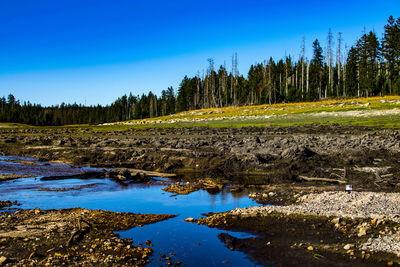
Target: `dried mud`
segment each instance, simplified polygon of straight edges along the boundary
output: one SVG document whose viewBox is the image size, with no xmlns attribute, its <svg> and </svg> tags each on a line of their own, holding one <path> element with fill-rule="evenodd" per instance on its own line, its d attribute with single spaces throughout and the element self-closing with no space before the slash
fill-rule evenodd
<svg viewBox="0 0 400 267">
<path fill-rule="evenodd" d="M 338 180 L 351 184 L 360 189 L 400 191 L 400 182 L 397 178 L 400 174 L 400 135 L 399 131 L 385 130 L 378 131 L 372 128 L 335 125 L 324 126 L 318 125 L 283 127 L 210 128 L 174 128 L 164 129 L 158 128 L 142 130 L 132 129 L 123 131 L 103 132 L 77 128 L 23 129 L 0 129 L 0 150 L 2 154 L 37 157 L 41 160 L 71 162 L 79 166 L 88 165 L 105 168 L 123 168 L 181 174 L 187 178 L 209 178 L 224 179 L 235 184 L 270 184 L 299 182 L 307 184 L 325 185 Z M 323 178 L 329 181 L 304 182 L 305 178 Z"/>
<path fill-rule="evenodd" d="M 12 155 L 36 157 L 44 161 L 70 162 L 76 165 L 106 168 L 117 168 L 117 170 L 100 172 L 105 176 L 122 181 L 128 179 L 140 182 L 148 182 L 152 172 L 178 175 L 176 184 L 169 185 L 164 190 L 180 194 L 185 194 L 204 188 L 211 193 L 228 186 L 233 194 L 240 194 L 255 189 L 260 192 L 248 195 L 259 203 L 286 205 L 294 203 L 305 194 L 322 192 L 328 190 L 344 190 L 344 184 L 351 184 L 358 191 L 400 192 L 400 132 L 395 130 L 378 130 L 373 128 L 336 125 L 323 126 L 315 124 L 302 126 L 279 127 L 213 128 L 158 128 L 142 130 L 132 129 L 121 131 L 104 132 L 78 128 L 20 129 L 0 129 L 0 150 L 3 155 Z M 364 219 L 348 220 L 338 228 L 331 218 L 319 216 L 272 213 L 267 215 L 257 214 L 246 217 L 224 213 L 198 219 L 197 223 L 224 229 L 244 231 L 256 234 L 254 238 L 239 239 L 228 234 L 221 234 L 219 238 L 228 248 L 246 253 L 252 261 L 265 265 L 290 266 L 314 266 L 318 264 L 326 266 L 381 266 L 386 263 L 396 265 L 399 257 L 389 253 L 367 253 L 350 247 L 344 251 L 343 246 L 357 242 L 358 236 L 352 231 L 364 223 Z M 63 255 L 72 255 L 71 262 L 80 257 L 87 263 L 92 263 L 86 253 L 92 246 L 83 239 L 77 244 L 83 244 L 75 252 L 63 250 L 58 254 L 34 253 L 42 258 L 34 259 L 36 263 Z M 102 231 L 96 238 L 105 237 L 112 240 Z M 95 256 L 107 262 L 108 254 L 101 252 L 107 257 Z M 380 226 L 375 229 L 378 233 L 387 229 Z M 24 260 L 30 259 L 27 251 Z M 140 265 L 146 261 L 133 262 Z"/>
<path fill-rule="evenodd" d="M 355 242 L 366 239 L 366 237 L 357 237 L 354 233 L 358 231 L 359 227 L 370 220 L 356 219 L 341 220 L 338 228 L 332 218 L 297 214 L 292 216 L 274 212 L 267 214 L 238 215 L 228 212 L 226 213 L 209 214 L 208 218 L 200 218 L 195 222 L 212 227 L 233 231 L 243 231 L 255 234 L 255 237 L 245 238 L 238 238 L 226 233 L 220 234 L 219 238 L 229 249 L 244 252 L 254 262 L 266 266 L 379 266 L 388 265 L 398 266 L 398 257 L 390 253 L 364 251 L 354 246 Z M 375 226 L 374 231 L 378 232 L 388 227 L 398 227 L 389 223 L 384 226 Z"/>
<path fill-rule="evenodd" d="M 20 210 L 11 214 L 4 213 L 0 218 L 0 254 L 6 266 L 18 266 L 39 265 L 43 266 L 66 265 L 92 266 L 96 265 L 109 266 L 142 266 L 149 262 L 148 258 L 152 253 L 151 247 L 134 246 L 131 239 L 121 239 L 113 231 L 124 230 L 168 219 L 175 215 L 161 215 L 122 213 L 98 210 L 89 210 L 80 208 L 53 210 L 41 210 L 37 208 L 33 210 Z"/>
</svg>

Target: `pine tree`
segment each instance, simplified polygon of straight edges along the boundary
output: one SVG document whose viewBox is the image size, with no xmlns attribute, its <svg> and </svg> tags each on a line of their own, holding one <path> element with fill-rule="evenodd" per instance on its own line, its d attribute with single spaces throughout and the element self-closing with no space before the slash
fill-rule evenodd
<svg viewBox="0 0 400 267">
<path fill-rule="evenodd" d="M 319 43 L 318 39 L 316 39 L 313 43 L 313 57 L 310 64 L 310 89 L 308 95 L 308 100 L 312 100 L 317 98 L 321 99 L 322 97 L 322 87 L 323 61 L 323 51 Z"/>
<path fill-rule="evenodd" d="M 400 62 L 400 23 L 399 18 L 396 23 L 392 15 L 388 19 L 387 23 L 384 27 L 385 31 L 384 32 L 384 36 L 382 42 L 382 56 L 386 59 L 387 78 L 388 80 L 389 94 L 392 94 L 393 90 L 393 85 L 395 81 L 398 77 L 398 73 Z"/>
<path fill-rule="evenodd" d="M 348 54 L 346 64 L 346 71 L 345 75 L 346 77 L 345 84 L 346 92 L 345 92 L 347 96 L 357 96 L 359 87 L 357 86 L 359 85 L 358 76 L 359 71 L 358 69 L 359 63 L 358 65 L 359 59 L 359 52 L 356 48 L 356 47 L 352 46 L 349 51 Z"/>
</svg>

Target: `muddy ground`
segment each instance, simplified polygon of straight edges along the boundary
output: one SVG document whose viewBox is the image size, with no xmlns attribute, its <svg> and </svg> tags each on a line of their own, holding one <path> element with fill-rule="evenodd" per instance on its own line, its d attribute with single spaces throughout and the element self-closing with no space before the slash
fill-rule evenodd
<svg viewBox="0 0 400 267">
<path fill-rule="evenodd" d="M 221 229 L 227 229 L 235 231 L 244 231 L 255 234 L 255 237 L 239 238 L 223 233 L 218 236 L 228 249 L 244 252 L 254 262 L 266 266 L 373 266 L 398 266 L 398 259 L 396 255 L 390 253 L 362 251 L 354 245 L 357 241 L 366 240 L 367 236 L 359 237 L 354 234 L 360 225 L 370 220 L 362 219 L 341 219 L 339 227 L 335 226 L 335 219 L 324 217 L 297 214 L 289 216 L 275 212 L 264 215 L 239 216 L 229 213 L 209 214 L 208 218 L 199 218 L 198 223 Z M 376 226 L 373 230 L 377 232 L 387 227 L 398 227 L 390 222 L 385 225 Z"/>
<path fill-rule="evenodd" d="M 179 175 L 176 180 L 182 183 L 168 186 L 165 190 L 176 193 L 186 193 L 203 189 L 219 192 L 224 186 L 231 186 L 232 193 L 241 194 L 253 189 L 261 193 L 248 195 L 262 204 L 294 204 L 302 195 L 329 190 L 344 191 L 344 184 L 352 184 L 357 191 L 400 192 L 400 132 L 393 130 L 382 130 L 364 127 L 307 125 L 306 126 L 274 127 L 218 128 L 159 128 L 142 130 L 134 129 L 104 132 L 78 128 L 64 128 L 0 129 L 0 152 L 4 155 L 14 155 L 35 157 L 45 161 L 60 161 L 82 166 L 106 168 L 120 168 L 112 175 L 120 180 L 134 179 L 140 182 L 147 181 L 146 174 L 131 170 L 154 171 Z M 372 266 L 398 262 L 398 258 L 385 254 L 359 254 L 351 249 L 342 250 L 345 243 L 355 243 L 355 237 L 334 229 L 328 217 L 294 217 L 278 214 L 271 216 L 258 216 L 246 218 L 224 217 L 218 220 L 200 222 L 213 227 L 251 232 L 259 236 L 245 240 L 222 234 L 220 238 L 230 249 L 243 251 L 256 262 L 266 265 L 272 263 L 281 266 L 300 266 L 298 262 L 304 262 L 303 266 L 313 266 L 317 264 L 337 266 L 361 266 L 365 264 Z M 349 225 L 359 225 L 362 221 L 350 221 Z M 212 178 L 206 183 L 198 180 Z M 103 176 L 111 175 L 108 170 Z"/>
<path fill-rule="evenodd" d="M 161 215 L 122 213 L 98 210 L 89 210 L 80 208 L 53 210 L 41 210 L 37 208 L 33 210 L 22 210 L 9 214 L 5 211 L 0 218 L 0 261 L 6 266 L 31 266 L 35 265 L 56 266 L 65 265 L 70 266 L 74 265 L 93 266 L 97 265 L 110 266 L 142 266 L 149 262 L 149 257 L 152 253 L 150 241 L 143 245 L 133 244 L 131 239 L 121 239 L 113 231 L 124 230 L 172 218 L 175 215 Z"/>
<path fill-rule="evenodd" d="M 400 174 L 400 135 L 398 131 L 376 129 L 363 127 L 307 125 L 308 126 L 278 127 L 212 128 L 159 128 L 142 130 L 132 129 L 124 131 L 103 132 L 77 128 L 23 129 L 0 129 L 0 150 L 3 155 L 11 155 L 30 156 L 49 161 L 55 160 L 73 163 L 77 165 L 90 165 L 96 167 L 118 167 L 183 174 L 191 178 L 214 178 L 220 181 L 241 184 L 267 184 L 300 182 L 310 178 L 326 178 L 316 183 L 321 185 L 339 182 L 352 184 L 358 189 L 400 191 L 400 182 L 397 178 Z"/>
</svg>

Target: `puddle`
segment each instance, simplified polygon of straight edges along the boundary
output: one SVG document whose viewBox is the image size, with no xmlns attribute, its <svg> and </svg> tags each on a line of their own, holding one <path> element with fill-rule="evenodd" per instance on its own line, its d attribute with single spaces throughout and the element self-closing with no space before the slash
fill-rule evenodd
<svg viewBox="0 0 400 267">
<path fill-rule="evenodd" d="M 167 257 L 171 253 L 177 254 L 171 257 L 173 262 L 181 261 L 188 266 L 255 266 L 244 253 L 229 250 L 218 238 L 218 234 L 225 233 L 242 238 L 251 236 L 245 233 L 225 231 L 209 228 L 205 226 L 182 221 L 189 217 L 198 218 L 203 213 L 224 211 L 256 205 L 258 204 L 247 197 L 247 193 L 233 195 L 227 191 L 216 194 L 210 194 L 206 191 L 202 190 L 186 195 L 175 195 L 161 190 L 164 186 L 157 184 L 153 185 L 141 184 L 122 184 L 106 179 L 68 179 L 47 181 L 36 178 L 23 178 L 15 180 L 0 182 L 0 200 L 16 200 L 22 204 L 19 208 L 25 209 L 38 207 L 42 209 L 55 209 L 77 207 L 92 209 L 100 209 L 120 212 L 174 214 L 179 215 L 172 219 L 154 224 L 135 228 L 127 231 L 117 232 L 124 238 L 132 238 L 135 245 L 151 240 L 154 251 L 152 261 L 148 266 L 156 266 L 165 265 L 165 261 L 159 261 L 159 256 L 164 253 Z M 0 171 L 3 171 L 3 166 L 8 166 L 4 169 L 12 169 L 10 165 L 14 166 L 14 170 L 19 171 L 24 174 L 38 175 L 40 170 L 38 166 L 48 175 L 52 175 L 59 170 L 72 169 L 69 165 L 56 163 L 22 166 L 20 171 L 17 163 L 6 161 L 12 157 L 0 157 Z M 28 173 L 30 166 L 34 169 L 32 173 Z M 55 191 L 58 189 L 71 189 L 63 191 Z M 42 191 L 47 188 L 53 189 L 50 191 Z"/>
</svg>

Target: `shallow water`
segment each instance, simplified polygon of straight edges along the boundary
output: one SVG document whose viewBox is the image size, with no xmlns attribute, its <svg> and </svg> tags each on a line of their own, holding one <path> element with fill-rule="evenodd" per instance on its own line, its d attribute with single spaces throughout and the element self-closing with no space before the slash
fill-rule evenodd
<svg viewBox="0 0 400 267">
<path fill-rule="evenodd" d="M 229 250 L 218 238 L 218 234 L 225 232 L 237 237 L 251 237 L 245 233 L 225 231 L 209 228 L 205 226 L 184 222 L 183 219 L 190 217 L 199 218 L 202 213 L 227 211 L 236 208 L 258 205 L 248 198 L 246 193 L 239 195 L 233 195 L 229 192 L 224 191 L 214 195 L 202 190 L 186 195 L 176 195 L 160 190 L 165 186 L 157 185 L 127 184 L 123 185 L 107 179 L 69 179 L 48 181 L 40 180 L 40 178 L 24 178 L 22 179 L 0 182 L 0 200 L 16 200 L 22 204 L 20 207 L 25 209 L 38 207 L 42 209 L 53 209 L 77 207 L 92 209 L 101 209 L 122 212 L 144 213 L 175 214 L 179 216 L 169 220 L 141 227 L 137 227 L 127 231 L 117 232 L 124 238 L 132 238 L 135 246 L 150 239 L 153 245 L 154 253 L 150 266 L 159 266 L 163 264 L 159 259 L 159 255 L 173 253 L 177 255 L 171 257 L 173 262 L 181 261 L 188 266 L 255 266 L 243 253 Z M 41 167 L 45 174 L 54 173 L 54 169 L 72 168 L 65 164 L 42 164 Z M 18 163 L 4 161 L 11 158 L 0 157 L 0 171 L 10 169 L 10 165 Z M 20 174 L 29 174 L 38 175 L 37 167 L 33 173 L 28 173 L 30 168 L 22 165 Z M 73 189 L 68 191 L 39 191 L 44 189 L 49 190 L 64 189 L 67 188 Z M 27 159 L 14 157 L 13 160 Z"/>
</svg>

